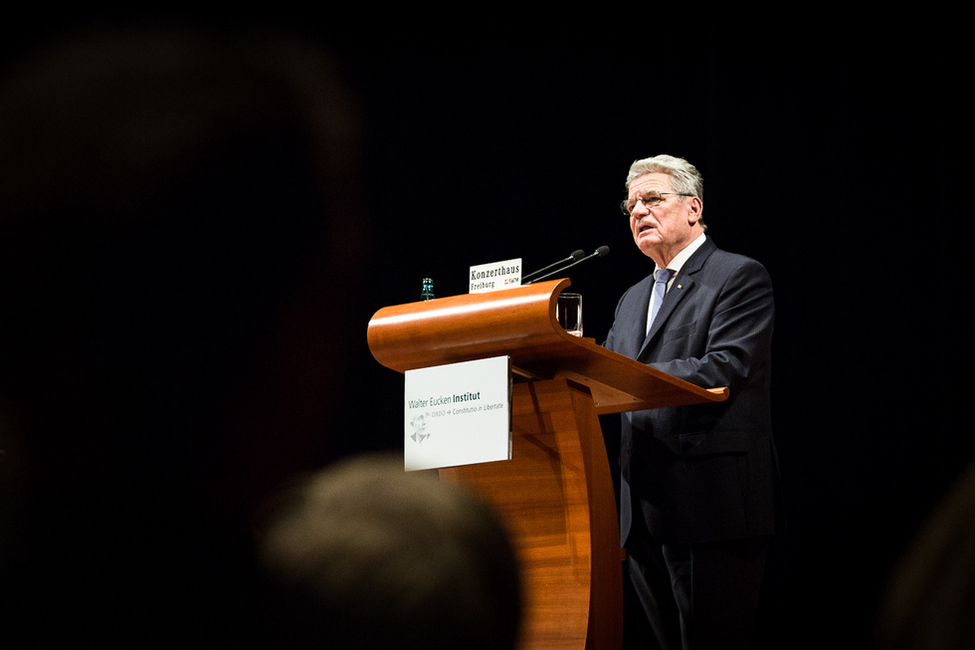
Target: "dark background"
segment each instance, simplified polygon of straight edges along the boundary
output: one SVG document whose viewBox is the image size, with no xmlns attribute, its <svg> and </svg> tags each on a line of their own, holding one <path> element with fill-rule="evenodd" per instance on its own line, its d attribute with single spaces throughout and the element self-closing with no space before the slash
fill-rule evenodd
<svg viewBox="0 0 975 650">
<path fill-rule="evenodd" d="M 358 283 L 363 303 L 340 315 L 361 321 L 362 337 L 348 346 L 356 371 L 349 376 L 344 424 L 327 433 L 344 453 L 399 446 L 402 437 L 401 376 L 376 364 L 365 345 L 366 325 L 377 308 L 419 299 L 422 277 L 433 277 L 438 297 L 466 292 L 468 266 L 520 257 L 527 273 L 580 249 L 609 245 L 610 256 L 572 269 L 572 287 L 584 294 L 586 336 L 605 337 L 620 293 L 649 272 L 651 263 L 636 250 L 617 205 L 624 196 L 623 180 L 631 160 L 662 152 L 686 157 L 705 177 L 705 219 L 718 246 L 765 263 L 775 283 L 774 418 L 789 526 L 773 556 L 765 632 L 769 647 L 870 645 L 875 605 L 889 569 L 931 507 L 972 457 L 971 432 L 950 417 L 966 406 L 958 368 L 970 356 L 969 281 L 952 249 L 967 218 L 953 197 L 962 182 L 963 125 L 954 119 L 971 67 L 959 57 L 948 14 L 935 19 L 799 15 L 786 21 L 755 15 L 716 16 L 701 9 L 662 17 L 660 10 L 618 17 L 604 29 L 579 30 L 541 20 L 519 32 L 489 28 L 476 15 L 417 32 L 415 14 L 375 26 L 371 15 L 273 17 L 267 21 L 294 29 L 330 48 L 359 99 L 364 123 L 364 185 L 371 241 L 349 242 L 371 258 L 368 273 L 335 281 Z M 6 49 L 9 57 L 80 19 L 43 17 L 6 22 Z"/>
</svg>

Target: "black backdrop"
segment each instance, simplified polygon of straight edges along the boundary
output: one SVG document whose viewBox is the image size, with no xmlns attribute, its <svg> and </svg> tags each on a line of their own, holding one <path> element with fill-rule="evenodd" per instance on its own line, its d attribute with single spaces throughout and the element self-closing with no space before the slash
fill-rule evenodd
<svg viewBox="0 0 975 650">
<path fill-rule="evenodd" d="M 359 98 L 366 128 L 364 178 L 371 242 L 354 242 L 371 260 L 367 274 L 357 277 L 363 304 L 348 316 L 361 321 L 362 338 L 348 349 L 356 370 L 349 378 L 346 422 L 329 433 L 343 453 L 398 446 L 402 437 L 401 377 L 375 364 L 364 342 L 367 320 L 379 307 L 419 299 L 421 277 L 433 277 L 437 296 L 464 293 L 470 265 L 520 257 L 529 272 L 575 251 L 608 244 L 612 254 L 573 269 L 572 286 L 584 295 L 587 336 L 605 336 L 619 294 L 648 271 L 648 261 L 636 251 L 617 205 L 623 197 L 623 179 L 631 160 L 661 152 L 687 157 L 705 176 L 705 218 L 719 247 L 756 257 L 768 267 L 775 283 L 777 318 L 774 346 L 774 417 L 790 525 L 773 559 L 766 637 L 769 647 L 819 646 L 839 637 L 841 647 L 869 645 L 875 603 L 889 568 L 932 505 L 972 456 L 971 432 L 949 419 L 959 405 L 956 367 L 971 353 L 964 307 L 971 293 L 949 248 L 965 218 L 951 197 L 963 174 L 951 161 L 962 149 L 960 124 L 951 119 L 961 100 L 955 86 L 963 67 L 943 26 L 874 16 L 862 21 L 808 18 L 772 24 L 742 15 L 732 19 L 682 15 L 643 23 L 631 14 L 607 29 L 576 32 L 540 22 L 521 36 L 502 37 L 467 18 L 436 32 L 416 33 L 406 23 L 374 29 L 363 20 L 299 17 L 281 21 L 330 47 Z M 10 52 L 50 32 L 50 25 L 8 22 Z"/>
</svg>

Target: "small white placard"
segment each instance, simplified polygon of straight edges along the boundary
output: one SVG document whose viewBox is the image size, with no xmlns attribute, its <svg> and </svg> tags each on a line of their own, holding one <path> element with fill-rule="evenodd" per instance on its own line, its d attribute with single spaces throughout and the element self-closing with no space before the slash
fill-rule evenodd
<svg viewBox="0 0 975 650">
<path fill-rule="evenodd" d="M 511 386 L 510 357 L 503 356 L 405 371 L 405 467 L 407 471 L 448 467 L 511 459 Z"/>
<path fill-rule="evenodd" d="M 469 293 L 480 293 L 517 287 L 521 286 L 522 268 L 522 258 L 508 260 L 470 267 Z"/>
</svg>

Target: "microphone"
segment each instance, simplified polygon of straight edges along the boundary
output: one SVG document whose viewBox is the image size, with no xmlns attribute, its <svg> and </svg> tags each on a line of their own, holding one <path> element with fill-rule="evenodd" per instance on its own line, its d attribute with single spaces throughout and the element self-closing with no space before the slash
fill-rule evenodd
<svg viewBox="0 0 975 650">
<path fill-rule="evenodd" d="M 598 257 L 603 257 L 609 254 L 609 246 L 599 246 L 593 253 L 586 257 L 574 261 L 570 264 L 560 269 L 558 269 L 532 281 L 532 282 L 544 279 L 547 277 L 566 270 L 571 267 L 588 260 Z"/>
<path fill-rule="evenodd" d="M 524 281 L 543 272 L 545 272 L 554 267 L 562 265 L 568 262 L 575 262 L 582 259 L 585 255 L 584 250 L 580 249 L 573 252 L 569 257 L 549 265 L 522 278 L 522 284 L 531 284 Z"/>
</svg>

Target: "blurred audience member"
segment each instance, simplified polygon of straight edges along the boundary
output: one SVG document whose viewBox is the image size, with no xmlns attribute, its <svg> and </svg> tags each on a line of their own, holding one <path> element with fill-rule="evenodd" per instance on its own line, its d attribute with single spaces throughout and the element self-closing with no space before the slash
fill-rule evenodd
<svg viewBox="0 0 975 650">
<path fill-rule="evenodd" d="M 975 463 L 960 478 L 936 508 L 903 557 L 894 572 L 880 608 L 878 647 L 882 650 L 959 650 L 975 648 Z"/>
<path fill-rule="evenodd" d="M 295 472 L 323 465 L 325 432 L 336 408 L 349 337 L 362 335 L 340 316 L 349 307 L 360 236 L 355 107 L 326 55 L 304 42 L 276 35 L 149 28 L 62 38 L 10 68 L 0 88 L 0 505 L 0 620 L 7 641 L 25 633 L 40 646 L 46 640 L 147 642 L 218 637 L 226 643 L 249 639 L 252 510 L 263 494 Z"/>
<path fill-rule="evenodd" d="M 441 481 L 434 475 L 403 471 L 403 458 L 369 455 L 346 460 L 298 483 L 278 504 L 264 538 L 262 558 L 276 585 L 273 611 L 278 647 L 313 647 L 349 649 L 506 650 L 515 647 L 521 615 L 520 579 L 514 550 L 504 527 L 491 508 L 461 485 Z"/>
</svg>

